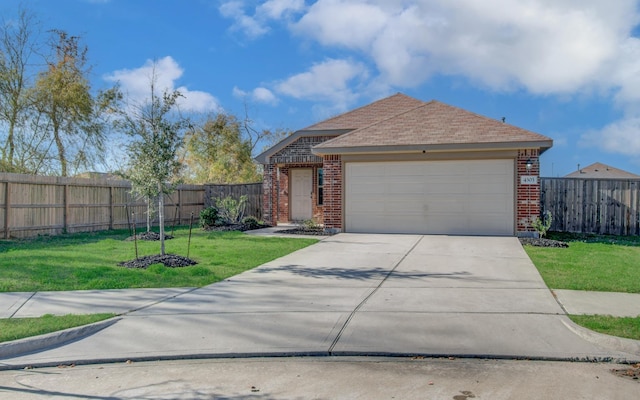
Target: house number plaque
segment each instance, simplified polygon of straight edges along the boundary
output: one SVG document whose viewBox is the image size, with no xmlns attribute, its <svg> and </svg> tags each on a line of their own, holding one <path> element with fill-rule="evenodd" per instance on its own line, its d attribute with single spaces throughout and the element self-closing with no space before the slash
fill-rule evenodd
<svg viewBox="0 0 640 400">
<path fill-rule="evenodd" d="M 520 180 L 521 185 L 534 185 L 538 183 L 538 177 L 536 176 L 522 176 L 521 175 Z"/>
</svg>

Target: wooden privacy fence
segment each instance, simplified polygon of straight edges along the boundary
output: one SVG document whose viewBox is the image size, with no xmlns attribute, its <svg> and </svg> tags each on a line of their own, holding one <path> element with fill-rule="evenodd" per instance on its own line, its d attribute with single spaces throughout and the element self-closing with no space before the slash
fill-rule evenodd
<svg viewBox="0 0 640 400">
<path fill-rule="evenodd" d="M 263 207 L 262 183 L 251 183 L 249 184 L 209 184 L 205 185 L 205 207 L 214 206 L 216 205 L 216 200 L 229 197 L 239 200 L 241 196 L 246 195 L 247 197 L 247 204 L 245 212 L 245 216 L 251 216 L 255 217 L 259 220 L 261 220 Z"/>
<path fill-rule="evenodd" d="M 42 234 L 59 234 L 65 232 L 78 232 L 125 228 L 131 220 L 131 213 L 135 212 L 137 226 L 146 225 L 146 203 L 141 199 L 136 199 L 131 193 L 130 181 L 94 179 L 51 177 L 0 173 L 0 232 L 3 238 L 36 236 Z M 204 187 L 200 185 L 179 185 L 175 192 L 165 198 L 165 223 L 170 224 L 188 224 L 192 211 L 196 222 L 200 212 L 204 207 Z"/>
<path fill-rule="evenodd" d="M 543 212 L 550 211 L 553 217 L 553 222 L 550 230 L 555 231 L 619 235 L 640 235 L 640 180 L 564 178 L 541 178 L 541 208 Z"/>
</svg>

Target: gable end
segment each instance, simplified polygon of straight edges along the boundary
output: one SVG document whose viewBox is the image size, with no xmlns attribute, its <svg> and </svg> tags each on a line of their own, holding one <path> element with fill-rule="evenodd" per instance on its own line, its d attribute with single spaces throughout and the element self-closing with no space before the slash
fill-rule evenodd
<svg viewBox="0 0 640 400">
<path fill-rule="evenodd" d="M 334 138 L 334 136 L 312 136 L 310 137 L 301 137 L 289 144 L 272 155 L 269 158 L 270 163 L 275 164 L 306 163 L 317 163 L 321 164 L 323 160 L 322 158 L 312 153 L 311 148 L 316 145 Z"/>
</svg>

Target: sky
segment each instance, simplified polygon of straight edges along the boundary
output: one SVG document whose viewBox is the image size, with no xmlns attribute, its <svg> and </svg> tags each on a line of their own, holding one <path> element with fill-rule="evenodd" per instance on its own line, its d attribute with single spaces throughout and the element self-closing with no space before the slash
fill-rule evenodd
<svg viewBox="0 0 640 400">
<path fill-rule="evenodd" d="M 433 99 L 521 127 L 554 139 L 554 146 L 541 156 L 541 176 L 563 176 L 597 161 L 640 175 L 640 1 L 628 0 L 318 0 L 269 0 L 264 2 L 244 0 L 1 0 L 0 14 L 5 21 L 15 17 L 20 6 L 34 12 L 44 28 L 62 30 L 81 37 L 88 48 L 92 87 L 103 90 L 117 83 L 132 100 L 145 98 L 154 64 L 159 87 L 182 92 L 181 109 L 198 113 L 229 112 L 243 117 L 246 112 L 259 128 L 296 130 L 398 92 L 426 101 Z"/>
</svg>

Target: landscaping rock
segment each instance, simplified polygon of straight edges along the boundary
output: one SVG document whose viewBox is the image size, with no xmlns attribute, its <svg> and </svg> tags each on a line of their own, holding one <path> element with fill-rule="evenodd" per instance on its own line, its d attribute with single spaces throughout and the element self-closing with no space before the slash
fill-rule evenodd
<svg viewBox="0 0 640 400">
<path fill-rule="evenodd" d="M 171 254 L 167 254 L 163 255 L 151 255 L 128 261 L 118 263 L 119 266 L 130 268 L 140 268 L 145 269 L 151 265 L 160 263 L 167 267 L 174 268 L 196 265 L 196 262 L 188 258 Z"/>
<path fill-rule="evenodd" d="M 547 247 L 564 248 L 569 247 L 569 244 L 565 242 L 555 240 L 540 238 L 519 238 L 522 245 L 529 245 L 539 247 Z"/>
</svg>

